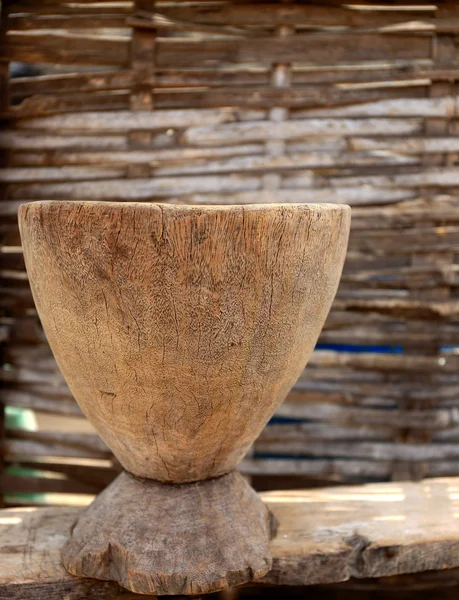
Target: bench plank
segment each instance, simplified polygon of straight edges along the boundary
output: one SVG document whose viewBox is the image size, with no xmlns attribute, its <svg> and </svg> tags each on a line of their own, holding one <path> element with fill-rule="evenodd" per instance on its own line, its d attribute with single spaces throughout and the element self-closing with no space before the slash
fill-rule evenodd
<svg viewBox="0 0 459 600">
<path fill-rule="evenodd" d="M 305 490 L 292 490 L 265 492 L 262 497 L 276 517 L 279 524 L 276 538 L 271 542 L 273 569 L 260 581 L 265 584 L 286 585 L 312 585 L 345 581 L 351 578 L 382 577 L 459 567 L 459 478 L 428 479 L 418 483 L 387 483 Z M 60 561 L 60 551 L 81 508 L 71 507 L 45 507 L 4 509 L 0 511 L 0 599 L 47 600 L 87 598 L 92 600 L 139 597 L 122 590 L 117 584 L 73 577 L 65 571 Z"/>
</svg>

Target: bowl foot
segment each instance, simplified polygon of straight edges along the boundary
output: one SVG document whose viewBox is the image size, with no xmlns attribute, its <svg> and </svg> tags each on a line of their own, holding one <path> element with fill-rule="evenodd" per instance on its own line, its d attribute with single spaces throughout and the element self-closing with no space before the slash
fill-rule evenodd
<svg viewBox="0 0 459 600">
<path fill-rule="evenodd" d="M 78 519 L 72 533 L 62 552 L 63 565 L 74 575 L 114 581 L 136 593 L 164 595 L 197 594 L 217 591 L 262 577 L 271 567 L 269 544 L 274 521 L 270 513 L 256 493 L 239 473 L 235 471 L 218 478 L 190 484 L 172 485 L 135 477 L 123 471 L 93 502 Z"/>
</svg>

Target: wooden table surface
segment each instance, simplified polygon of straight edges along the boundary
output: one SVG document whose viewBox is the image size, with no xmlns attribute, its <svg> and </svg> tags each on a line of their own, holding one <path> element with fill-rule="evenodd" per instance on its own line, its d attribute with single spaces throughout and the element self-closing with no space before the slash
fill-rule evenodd
<svg viewBox="0 0 459 600">
<path fill-rule="evenodd" d="M 277 536 L 272 542 L 273 569 L 261 582 L 270 584 L 307 585 L 345 581 L 350 578 L 379 577 L 459 567 L 459 478 L 428 479 L 419 483 L 394 483 L 306 490 L 265 492 L 261 495 L 279 521 Z M 16 508 L 0 510 L 0 599 L 67 600 L 85 599 L 148 598 L 125 592 L 114 583 L 75 578 L 66 572 L 60 563 L 60 550 L 80 509 L 76 508 Z"/>
</svg>

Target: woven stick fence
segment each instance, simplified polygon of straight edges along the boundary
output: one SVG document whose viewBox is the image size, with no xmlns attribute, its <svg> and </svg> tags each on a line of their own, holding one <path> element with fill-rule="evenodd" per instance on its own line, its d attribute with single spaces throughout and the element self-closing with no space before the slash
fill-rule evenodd
<svg viewBox="0 0 459 600">
<path fill-rule="evenodd" d="M 4 491 L 96 493 L 117 471 L 104 444 L 86 429 L 77 406 L 60 375 L 39 326 L 25 273 L 15 213 L 22 202 L 42 199 L 181 202 L 190 203 L 343 202 L 353 205 L 353 222 L 348 259 L 337 299 L 307 370 L 243 464 L 245 472 L 278 486 L 282 475 L 295 477 L 296 486 L 312 479 L 339 481 L 412 478 L 459 474 L 459 356 L 453 352 L 459 341 L 459 135 L 457 84 L 459 76 L 459 7 L 456 2 L 358 3 L 321 2 L 157 1 L 147 0 L 73 3 L 59 0 L 10 0 L 3 2 L 0 75 L 0 111 L 4 126 L 0 133 L 1 335 L 3 354 L 3 405 L 28 408 L 52 417 L 53 429 L 34 431 L 6 429 L 2 454 Z M 41 74 L 18 78 L 8 77 L 8 64 L 16 62 L 34 67 Z M 37 478 L 19 476 L 11 465 L 35 469 Z M 63 430 L 69 422 L 82 424 L 72 432 Z"/>
</svg>

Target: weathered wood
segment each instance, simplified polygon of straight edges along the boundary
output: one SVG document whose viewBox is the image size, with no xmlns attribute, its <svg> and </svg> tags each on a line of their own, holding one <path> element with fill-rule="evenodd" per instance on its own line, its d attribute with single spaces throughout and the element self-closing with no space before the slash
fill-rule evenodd
<svg viewBox="0 0 459 600">
<path fill-rule="evenodd" d="M 46 15 L 78 15 L 83 13 L 89 16 L 97 17 L 105 15 L 122 14 L 130 14 L 132 11 L 132 2 L 128 0 L 121 0 L 114 4 L 105 0 L 95 3 L 95 7 L 92 3 L 84 3 L 84 11 L 81 4 L 71 4 L 57 0 L 42 0 L 38 6 L 28 0 L 15 0 L 12 2 L 8 2 L 5 7 L 5 15 L 25 14 L 33 16 Z"/>
<path fill-rule="evenodd" d="M 102 110 L 126 110 L 129 106 L 127 92 L 122 91 L 117 93 L 107 92 L 99 92 L 95 94 L 72 94 L 67 96 L 61 95 L 55 97 L 48 95 L 35 95 L 25 99 L 16 104 L 0 115 L 1 119 L 14 119 L 20 117 L 29 117 L 58 114 L 70 112 L 89 110 L 95 111 Z M 166 100 L 166 109 L 169 104 Z"/>
<path fill-rule="evenodd" d="M 97 435 L 62 432 L 30 431 L 14 430 L 4 441 L 4 453 L 8 460 L 12 460 L 16 457 L 27 458 L 33 456 L 60 456 L 110 458 L 111 454 L 109 450 L 102 440 Z"/>
<path fill-rule="evenodd" d="M 411 462 L 434 461 L 445 459 L 458 459 L 459 451 L 457 444 L 433 444 L 424 446 L 421 451 L 418 444 L 400 443 L 388 444 L 376 442 L 361 442 L 356 445 L 353 441 L 345 442 L 337 442 L 333 443 L 328 441 L 318 442 L 292 441 L 282 440 L 282 442 L 261 443 L 257 446 L 261 453 L 272 455 L 285 455 L 317 457 L 347 456 L 351 459 L 353 458 L 389 461 L 406 460 Z"/>
<path fill-rule="evenodd" d="M 208 62 L 224 64 L 233 63 L 251 63 L 270 64 L 274 62 L 296 62 L 299 56 L 307 56 L 307 62 L 326 62 L 331 65 L 340 62 L 366 61 L 385 59 L 416 59 L 429 57 L 429 40 L 427 36 L 381 35 L 352 35 L 344 36 L 328 34 L 295 35 L 291 38 L 273 37 L 260 37 L 236 39 L 216 39 L 189 41 L 178 38 L 164 39 L 158 42 L 157 66 L 162 67 L 191 67 Z"/>
<path fill-rule="evenodd" d="M 2 397 L 5 404 L 25 408 L 29 408 L 38 412 L 69 415 L 82 416 L 80 409 L 71 396 L 67 398 L 54 398 L 31 392 L 11 389 L 4 389 L 2 392 Z"/>
<path fill-rule="evenodd" d="M 5 474 L 0 475 L 0 486 L 10 494 L 38 494 L 55 493 L 78 494 L 95 494 L 99 492 L 100 486 L 99 481 L 95 481 L 93 485 L 72 481 L 64 477 L 60 478 L 54 477 L 43 477 L 39 471 L 35 470 L 34 477 L 28 476 L 23 477 Z"/>
<path fill-rule="evenodd" d="M 364 482 L 370 480 L 387 479 L 392 475 L 393 463 L 389 461 L 357 460 L 333 458 L 303 458 L 299 459 L 293 458 L 268 458 L 244 459 L 240 465 L 241 472 L 249 476 L 261 475 L 275 477 L 281 475 L 306 477 L 308 481 L 311 478 L 319 478 L 325 481 L 335 482 Z M 442 472 L 438 472 L 434 475 L 442 475 Z"/>
<path fill-rule="evenodd" d="M 209 67 L 179 69 L 154 68 L 151 76 L 128 69 L 103 72 L 74 73 L 46 75 L 13 79 L 10 84 L 12 98 L 22 98 L 27 95 L 44 94 L 59 94 L 71 92 L 96 92 L 111 90 L 129 89 L 138 82 L 154 85 L 154 89 L 171 88 L 182 88 L 206 86 L 213 88 L 230 85 L 241 86 L 267 86 L 269 82 L 269 68 L 265 65 L 237 65 L 221 69 Z M 445 80 L 458 78 L 459 70 L 434 67 L 430 61 L 421 60 L 395 61 L 385 63 L 350 65 L 340 68 L 299 65 L 292 65 L 292 84 L 296 86 L 315 86 L 327 84 L 351 84 L 349 90 L 379 89 L 384 94 L 384 88 L 391 88 L 403 92 L 403 87 L 427 86 L 431 80 Z"/>
<path fill-rule="evenodd" d="M 50 168 L 4 169 L 0 169 L 0 182 L 51 181 L 69 181 L 118 178 L 124 174 L 124 169 L 87 167 L 68 167 Z"/>
<path fill-rule="evenodd" d="M 237 157 L 257 155 L 261 158 L 263 150 L 263 145 L 254 143 L 218 148 L 194 148 L 190 147 L 121 151 L 112 152 L 108 149 L 103 152 L 97 151 L 86 151 L 82 149 L 76 152 L 74 147 L 67 151 L 61 151 L 57 149 L 48 156 L 41 152 L 17 152 L 12 161 L 15 165 L 28 166 L 39 166 L 50 165 L 57 166 L 103 164 L 110 165 L 126 165 L 134 163 L 141 164 L 149 163 L 153 166 L 164 164 L 180 165 L 184 159 L 192 164 L 198 162 L 202 163 L 206 159 L 215 159 L 219 157 Z M 4 139 L 12 139 L 0 137 L 0 146 Z"/>
<path fill-rule="evenodd" d="M 251 108 L 266 108 L 274 104 L 294 109 L 301 109 L 328 106 L 338 106 L 352 102 L 367 102 L 376 98 L 380 99 L 407 98 L 410 102 L 418 96 L 423 97 L 427 83 L 422 80 L 419 85 L 397 90 L 390 89 L 363 90 L 311 87 L 301 87 L 288 89 L 263 87 L 259 86 L 254 87 L 247 85 L 241 88 L 234 86 L 232 90 L 232 102 Z M 104 93 L 74 94 L 53 96 L 38 94 L 28 98 L 13 106 L 1 116 L 5 118 L 12 118 L 64 113 L 79 110 L 122 110 L 128 107 L 128 91 L 118 90 L 116 94 L 109 92 Z M 154 96 L 155 104 L 160 109 L 172 109 L 193 107 L 200 108 L 226 107 L 229 103 L 226 90 L 212 89 L 198 89 L 164 90 L 142 85 L 148 92 Z"/>
<path fill-rule="evenodd" d="M 22 119 L 15 124 L 20 129 L 61 131 L 93 131 L 117 134 L 131 130 L 143 130 L 191 127 L 204 124 L 213 125 L 235 121 L 237 117 L 237 112 L 231 108 L 221 109 L 196 110 L 190 109 L 147 112 L 116 111 L 104 112 L 88 112 L 84 114 L 79 113 L 40 118 Z"/>
<path fill-rule="evenodd" d="M 267 417 L 254 410 L 254 403 L 262 401 L 257 394 L 247 392 L 247 414 L 240 405 L 228 413 L 228 408 L 238 395 L 243 375 L 236 377 L 233 371 L 225 376 L 225 401 L 222 395 L 221 353 L 234 355 L 236 364 L 245 339 L 258 327 L 257 313 L 266 314 L 272 328 L 281 325 L 284 312 L 292 313 L 283 300 L 289 289 L 293 301 L 301 304 L 294 312 L 312 334 L 309 342 L 295 325 L 298 348 L 289 334 L 289 352 L 282 351 L 286 375 L 279 379 L 282 370 L 277 361 L 273 366 L 272 411 L 283 399 L 303 368 L 318 335 L 338 281 L 347 241 L 348 214 L 342 207 L 282 206 L 268 208 L 192 209 L 152 205 L 129 206 L 100 204 L 43 203 L 28 205 L 21 210 L 22 233 L 26 262 L 40 316 L 59 364 L 77 400 L 124 465 L 135 474 L 165 481 L 183 482 L 226 473 L 246 451 L 256 432 L 261 430 Z M 194 376 L 196 353 L 203 352 L 195 326 L 206 313 L 211 320 L 213 302 L 209 296 L 207 312 L 203 312 L 203 298 L 177 282 L 175 295 L 157 315 L 146 313 L 142 307 L 161 305 L 163 276 L 156 280 L 142 270 L 145 263 L 164 261 L 163 273 L 177 273 L 171 280 L 177 281 L 186 276 L 180 252 L 164 259 L 150 231 L 157 227 L 159 240 L 166 239 L 173 249 L 176 243 L 189 244 L 188 237 L 199 224 L 210 245 L 195 247 L 197 265 L 217 251 L 221 258 L 215 266 L 215 275 L 202 271 L 210 285 L 221 269 L 225 269 L 225 280 L 234 281 L 234 290 L 219 291 L 219 326 L 223 334 L 221 310 L 229 302 L 234 339 L 227 334 L 204 361 L 206 377 Z M 62 274 L 72 272 L 74 278 L 85 277 L 86 269 L 103 263 L 116 265 L 117 276 L 135 289 L 137 300 L 125 317 L 132 322 L 126 340 L 118 344 L 114 342 L 119 334 L 112 326 L 118 310 L 118 283 L 107 281 L 102 290 L 74 284 L 76 288 L 69 288 Z M 269 235 L 276 236 L 280 227 L 285 240 L 281 248 L 276 241 L 270 278 L 282 278 L 282 290 L 264 286 L 266 267 L 251 265 L 251 244 L 258 243 L 258 230 L 265 240 L 264 262 L 270 255 Z M 233 272 L 233 255 L 239 266 L 241 260 L 261 278 L 250 323 L 248 303 L 238 309 L 232 303 L 233 293 L 241 294 L 243 271 Z M 172 389 L 176 389 L 182 400 L 171 412 L 169 392 L 147 366 L 152 364 L 154 347 L 158 348 L 158 360 L 170 374 Z M 136 404 L 125 426 L 133 431 L 129 452 L 110 430 L 133 397 Z M 116 364 L 132 363 L 125 351 L 131 346 L 136 358 L 135 370 L 138 380 L 130 392 L 123 389 L 123 379 L 118 379 Z M 314 307 L 314 317 L 308 304 L 311 287 L 318 276 L 301 259 L 300 245 L 307 248 L 309 258 L 321 256 L 322 266 L 320 277 L 314 285 L 314 298 L 322 298 L 323 305 Z M 102 342 L 106 337 L 113 345 L 108 362 L 98 353 L 85 361 L 87 340 L 95 336 Z M 226 430 L 224 443 L 215 437 L 215 430 L 223 416 L 206 398 L 218 397 L 226 420 L 234 419 L 234 431 Z M 94 246 L 95 232 L 100 225 L 100 235 L 107 236 L 107 254 L 101 254 L 101 245 Z M 73 248 L 77 240 L 92 258 L 75 260 Z M 247 232 L 236 247 L 228 229 L 241 230 Z M 160 427 L 152 433 L 151 428 L 167 421 L 175 424 L 168 437 Z M 297 274 L 286 281 L 277 265 L 282 256 L 289 273 Z M 291 246 L 286 245 L 296 228 L 303 232 Z M 151 441 L 157 445 L 157 456 L 151 457 Z M 61 247 L 62 257 L 56 262 L 56 243 Z M 153 386 L 158 399 L 153 406 L 150 400 Z M 221 240 L 213 230 L 217 227 L 226 234 Z M 268 335 L 261 334 L 258 344 L 268 343 Z M 308 238 L 307 231 L 314 222 L 314 237 Z M 331 255 L 324 260 L 321 255 L 326 246 Z M 215 361 L 215 373 L 211 375 L 209 359 Z M 46 294 L 42 290 L 43 275 L 48 283 Z M 264 381 L 264 398 L 268 397 L 268 382 Z M 270 343 L 278 346 L 279 331 Z M 186 384 L 181 384 L 180 373 L 186 374 Z M 69 353 L 63 349 L 69 342 L 73 350 Z M 56 308 L 62 300 L 62 317 Z M 136 254 L 131 252 L 141 244 L 142 250 Z M 64 256 L 66 268 L 59 267 Z M 117 358 L 115 347 L 123 353 Z M 259 359 L 268 360 L 262 351 Z M 87 332 L 80 337 L 81 326 Z M 73 315 L 69 314 L 71 297 Z M 164 407 L 158 400 L 164 396 Z"/>
<path fill-rule="evenodd" d="M 0 518 L 8 519 L 2 529 L 6 538 L 3 542 L 0 594 L 1 600 L 24 600 L 28 599 L 41 600 L 46 598 L 50 600 L 62 600 L 66 595 L 69 600 L 79 600 L 83 597 L 93 600 L 120 600 L 121 590 L 117 584 L 73 577 L 66 572 L 60 560 L 60 546 L 67 536 L 69 528 L 77 513 L 76 508 L 46 509 L 30 510 L 29 507 L 24 509 L 10 509 L 0 513 Z M 27 559 L 23 553 L 19 572 L 13 558 L 14 544 L 27 544 L 27 535 L 34 531 L 37 536 L 35 540 L 42 544 L 42 549 L 30 547 L 30 552 Z M 15 530 L 13 545 L 11 536 L 13 526 Z M 63 527 L 58 526 L 62 522 Z"/>
<path fill-rule="evenodd" d="M 391 313 L 400 316 L 417 319 L 421 318 L 430 319 L 455 319 L 459 313 L 459 302 L 455 300 L 431 301 L 422 299 L 417 299 L 413 300 L 402 298 L 384 298 L 378 297 L 358 299 L 350 296 L 344 299 L 340 295 L 336 301 L 336 306 L 341 309 L 348 310 L 376 311 L 382 314 L 387 314 Z M 438 363 L 441 367 L 443 363 L 442 359 L 437 357 Z M 426 364 L 430 364 L 431 359 L 427 357 Z"/>
<path fill-rule="evenodd" d="M 53 462 L 48 458 L 43 460 L 36 456 L 33 460 L 16 461 L 14 464 L 19 467 L 43 473 L 47 475 L 52 474 L 61 480 L 68 480 L 82 485 L 91 486 L 98 492 L 101 486 L 105 486 L 110 484 L 120 472 L 121 469 L 117 467 L 108 460 L 100 459 L 69 459 L 64 461 L 60 458 Z M 13 463 L 7 463 L 8 467 Z M 97 493 L 93 491 L 92 494 Z"/>
<path fill-rule="evenodd" d="M 173 194 L 178 196 L 183 195 L 201 193 L 205 194 L 228 193 L 250 190 L 257 190 L 259 186 L 259 180 L 257 176 L 244 174 L 238 175 L 231 174 L 230 176 L 211 176 L 197 177 L 136 179 L 134 184 L 130 181 L 125 179 L 119 180 L 115 179 L 92 182 L 85 182 L 46 184 L 18 184 L 15 188 L 11 188 L 10 197 L 14 199 L 31 200 L 36 200 L 44 198 L 53 199 L 63 198 L 86 200 L 145 200 L 150 201 L 169 196 Z M 208 200 L 212 204 L 212 197 Z"/>
<path fill-rule="evenodd" d="M 26 31 L 44 29 L 48 30 L 51 29 L 74 30 L 83 29 L 103 29 L 116 28 L 120 29 L 126 26 L 126 16 L 122 14 L 95 14 L 90 15 L 86 14 L 59 15 L 10 15 L 6 18 L 6 27 L 12 31 Z"/>
<path fill-rule="evenodd" d="M 313 354 L 309 362 L 310 366 L 323 366 L 330 364 L 352 366 L 353 368 L 372 369 L 376 364 L 378 372 L 388 370 L 393 371 L 414 369 L 420 372 L 427 370 L 430 371 L 455 372 L 459 365 L 459 356 L 453 355 L 445 356 L 442 361 L 436 356 L 417 356 L 388 354 L 366 353 L 354 353 L 323 351 L 318 351 Z"/>
<path fill-rule="evenodd" d="M 331 185 L 344 186 L 368 185 L 375 186 L 382 188 L 399 187 L 412 187 L 427 186 L 450 187 L 455 187 L 459 185 L 459 170 L 454 167 L 450 168 L 434 168 L 423 171 L 419 170 L 411 173 L 395 174 L 392 177 L 388 175 L 369 175 L 334 178 L 330 176 L 329 181 Z"/>
<path fill-rule="evenodd" d="M 387 139 L 375 138 L 353 138 L 349 140 L 350 148 L 356 151 L 372 151 L 385 150 L 409 154 L 441 153 L 448 152 L 459 152 L 459 139 L 454 137 L 408 138 L 395 139 L 392 137 Z"/>
<path fill-rule="evenodd" d="M 0 147 L 18 150 L 57 150 L 60 148 L 68 148 L 74 150 L 82 149 L 84 150 L 95 149 L 118 150 L 125 150 L 127 147 L 125 135 L 101 135 L 97 136 L 85 135 L 49 135 L 43 134 L 38 136 L 34 131 L 29 132 L 25 131 L 5 131 L 0 133 Z"/>
<path fill-rule="evenodd" d="M 175 160 L 168 165 L 167 156 L 154 151 L 133 151 L 129 153 L 95 153 L 91 155 L 80 153 L 72 159 L 88 166 L 60 166 L 56 168 L 42 166 L 36 167 L 0 169 L 0 182 L 20 183 L 30 181 L 70 181 L 120 178 L 124 173 L 123 168 L 132 164 L 147 164 L 155 168 L 156 177 L 192 175 L 200 175 L 204 169 L 207 173 L 234 173 L 250 171 L 254 172 L 312 168 L 365 165 L 416 164 L 420 162 L 413 158 L 391 155 L 386 157 L 350 154 L 334 155 L 330 153 L 304 154 L 292 154 L 288 156 L 238 156 L 220 160 L 203 160 L 199 155 L 199 151 L 194 151 L 199 160 L 177 165 Z M 91 165 L 100 164 L 105 166 L 96 167 Z"/>
<path fill-rule="evenodd" d="M 328 64 L 350 61 L 393 59 L 416 59 L 429 57 L 430 41 L 426 35 L 409 35 L 395 34 L 387 35 L 359 34 L 343 36 L 329 33 L 325 34 L 298 35 L 288 40 L 278 37 L 263 37 L 234 39 L 162 38 L 157 42 L 157 66 L 162 67 L 193 67 L 197 64 L 224 64 L 257 62 L 265 65 L 274 62 L 294 62 L 299 55 L 308 55 L 308 62 L 321 62 L 326 58 Z M 51 33 L 31 33 L 11 32 L 3 41 L 3 54 L 7 60 L 33 63 L 58 63 L 66 65 L 93 64 L 96 55 L 97 64 L 125 68 L 129 66 L 129 38 L 120 36 L 96 36 L 77 34 L 56 30 Z M 325 46 L 329 49 L 324 53 Z"/>
<path fill-rule="evenodd" d="M 410 12 L 404 11 L 384 12 L 356 10 L 352 7 L 309 5 L 281 5 L 272 3 L 238 4 L 223 3 L 214 5 L 207 3 L 188 6 L 176 6 L 172 8 L 159 4 L 157 9 L 160 14 L 174 19 L 212 25 L 226 25 L 256 27 L 272 27 L 280 25 L 305 26 L 312 28 L 340 26 L 351 27 L 385 27 L 413 20 L 422 20 L 422 23 L 435 25 L 436 19 L 431 19 L 429 14 L 432 10 L 426 13 L 425 9 L 417 9 L 414 5 Z"/>
<path fill-rule="evenodd" d="M 453 67 L 449 69 L 448 64 L 434 63 L 428 59 L 413 59 L 404 61 L 390 60 L 386 62 L 376 61 L 333 66 L 333 65 L 313 66 L 301 65 L 293 69 L 293 83 L 298 84 L 308 84 L 312 85 L 323 84 L 350 84 L 361 88 L 368 87 L 401 86 L 410 85 L 410 81 L 430 79 L 432 81 L 441 81 L 455 79 L 458 71 Z"/>
<path fill-rule="evenodd" d="M 455 409 L 433 410 L 412 410 L 408 412 L 401 410 L 389 410 L 380 407 L 372 409 L 359 406 L 347 407 L 337 406 L 331 403 L 330 394 L 324 396 L 324 400 L 329 399 L 328 403 L 315 404 L 310 394 L 297 394 L 303 402 L 293 402 L 293 397 L 288 397 L 286 402 L 277 411 L 278 416 L 319 421 L 325 421 L 331 425 L 339 425 L 351 427 L 361 425 L 371 426 L 375 428 L 388 428 L 392 431 L 409 427 L 413 429 L 432 430 L 450 427 L 459 421 Z M 270 454 L 277 453 L 267 449 L 264 445 L 270 438 L 271 426 L 269 426 L 261 436 L 256 443 L 258 450 L 262 453 Z M 285 448 L 279 448 L 280 454 L 296 454 L 285 440 Z M 304 436 L 299 445 L 304 444 L 302 453 L 308 453 L 309 437 Z M 449 449 L 439 448 L 441 452 L 447 452 Z M 283 441 L 280 437 L 278 442 L 282 445 Z M 335 453 L 336 449 L 326 451 Z"/>
<path fill-rule="evenodd" d="M 405 287 L 412 289 L 417 288 L 434 287 L 442 283 L 447 283 L 453 287 L 458 285 L 459 268 L 455 265 L 450 265 L 443 267 L 439 266 L 423 267 L 404 267 L 392 269 L 367 270 L 363 270 L 357 273 L 345 273 L 342 280 L 345 282 L 366 284 L 370 287 L 396 288 Z M 425 230 L 426 235 L 432 234 L 431 230 Z M 453 228 L 445 233 L 453 233 Z M 424 230 L 420 230 L 420 235 L 424 234 Z"/>
<path fill-rule="evenodd" d="M 70 65 L 90 65 L 94 63 L 94 57 L 97 57 L 97 64 L 107 66 L 127 67 L 129 63 L 129 38 L 121 36 L 104 36 L 75 34 L 67 31 L 56 31 L 41 33 L 32 32 L 32 35 L 16 32 L 10 33 L 2 39 L 2 55 L 6 60 L 28 63 L 56 63 Z"/>
<path fill-rule="evenodd" d="M 63 561 L 70 573 L 117 581 L 134 592 L 167 594 L 212 592 L 259 578 L 269 570 L 269 517 L 264 506 L 240 474 L 232 472 L 264 425 L 285 397 L 307 362 L 336 292 L 347 245 L 350 220 L 349 207 L 313 205 L 191 208 L 162 205 L 49 202 L 24 205 L 20 211 L 20 227 L 25 260 L 37 309 L 58 364 L 78 402 L 129 474 L 124 472 L 92 505 L 79 521 L 63 551 Z M 59 453 L 59 435 L 14 433 L 20 439 L 4 444 L 8 458 L 21 451 L 21 437 L 33 444 L 54 441 L 52 452 Z M 73 455 L 82 456 L 82 444 L 95 441 L 94 436 L 73 434 Z M 126 501 L 133 509 L 125 512 Z"/>
<path fill-rule="evenodd" d="M 370 429 L 364 426 L 343 427 L 314 422 L 295 422 L 297 423 L 268 424 L 259 437 L 256 443 L 267 441 L 294 440 L 302 439 L 315 440 L 379 440 L 390 440 L 390 433 L 383 427 Z"/>
<path fill-rule="evenodd" d="M 338 482 L 362 482 L 378 480 L 388 480 L 393 474 L 395 461 L 378 461 L 361 459 L 325 458 L 308 458 L 294 459 L 290 458 L 275 458 L 245 459 L 241 464 L 241 471 L 250 476 L 260 475 L 274 477 L 283 475 L 308 478 L 306 480 L 317 478 L 323 481 Z M 457 461 L 453 460 L 447 461 L 442 460 L 427 462 L 426 477 L 447 477 L 454 476 Z M 416 470 L 413 474 L 407 469 L 408 476 L 416 477 Z"/>
<path fill-rule="evenodd" d="M 311 490 L 267 492 L 261 496 L 278 521 L 277 536 L 271 541 L 272 569 L 260 582 L 267 584 L 306 585 L 344 581 L 350 578 L 385 577 L 399 574 L 457 567 L 459 539 L 457 519 L 451 518 L 456 509 L 457 478 L 424 481 L 418 484 L 410 483 L 379 484 Z M 40 594 L 54 600 L 53 589 L 65 589 L 70 599 L 80 598 L 82 593 L 89 599 L 114 598 L 120 589 L 111 584 L 73 577 L 65 572 L 60 561 L 60 550 L 67 539 L 73 522 L 81 513 L 78 508 L 28 510 L 2 510 L 0 517 L 5 526 L 0 531 L 1 564 L 0 571 L 0 598 L 40 598 Z"/>
<path fill-rule="evenodd" d="M 439 343 L 443 345 L 455 345 L 459 332 L 455 328 L 449 329 L 444 327 L 440 324 L 433 322 L 430 326 L 426 325 L 423 331 L 411 331 L 407 328 L 398 327 L 398 331 L 396 326 L 383 330 L 382 323 L 374 322 L 376 323 L 362 325 L 358 327 L 342 327 L 336 330 L 331 328 L 322 332 L 320 339 L 321 343 L 351 344 L 360 345 L 366 344 L 370 338 L 372 343 L 386 345 L 396 344 L 400 345 L 407 344 L 412 344 L 420 347 L 434 339 Z M 359 319 L 364 319 L 366 313 L 358 313 L 354 312 L 349 314 L 355 321 Z"/>
<path fill-rule="evenodd" d="M 147 29 L 157 28 L 163 31 L 189 31 L 195 33 L 204 33 L 231 36 L 263 36 L 266 32 L 264 27 L 294 27 L 298 33 L 317 31 L 329 32 L 335 25 L 320 25 L 320 19 L 313 19 L 305 24 L 301 18 L 296 26 L 292 24 L 292 18 L 287 18 L 282 24 L 282 16 L 278 15 L 277 21 L 268 12 L 274 5 L 268 5 L 267 9 L 262 4 L 258 10 L 266 9 L 271 19 L 270 23 L 260 27 L 265 19 L 261 19 L 256 25 L 243 23 L 239 26 L 224 24 L 211 25 L 203 24 L 201 18 L 190 22 L 167 16 L 167 11 L 156 12 L 138 11 L 126 20 L 127 25 Z M 400 34 L 406 32 L 410 34 L 419 34 L 431 32 L 438 34 L 455 34 L 459 28 L 459 21 L 456 15 L 450 18 L 424 18 L 420 21 L 404 19 L 402 12 L 391 19 L 361 19 L 362 27 L 347 27 L 340 24 L 342 36 L 361 33 L 388 34 Z M 251 18 L 256 18 L 254 9 Z"/>
<path fill-rule="evenodd" d="M 179 486 L 165 485 L 149 480 L 140 480 L 126 473 L 122 474 L 98 497 L 78 520 L 62 553 L 63 563 L 70 573 L 101 579 L 114 580 L 135 592 L 158 594 L 199 594 L 227 588 L 265 575 L 272 565 L 268 545 L 272 525 L 270 514 L 256 494 L 240 474 L 234 472 L 220 478 Z M 143 522 L 142 531 L 138 529 L 139 518 Z M 131 505 L 129 511 L 124 510 L 127 504 Z M 171 538 L 178 541 L 174 544 L 170 543 Z"/>
<path fill-rule="evenodd" d="M 11 92 L 14 97 L 22 98 L 26 96 L 38 94 L 59 94 L 73 92 L 82 93 L 91 91 L 96 92 L 112 90 L 127 89 L 140 80 L 140 76 L 135 71 L 127 69 L 125 70 L 115 70 L 107 72 L 71 73 L 44 75 L 32 77 L 15 78 L 11 82 Z M 97 20 L 92 19 L 92 23 L 97 23 Z M 152 84 L 154 81 L 148 81 Z"/>
<path fill-rule="evenodd" d="M 191 127 L 185 131 L 183 138 L 187 143 L 212 145 L 236 143 L 264 139 L 292 139 L 310 136 L 327 136 L 392 134 L 398 135 L 414 133 L 420 130 L 421 121 L 417 119 L 354 119 L 350 120 L 325 118 L 323 119 L 314 119 L 290 120 L 284 123 L 272 123 L 268 121 L 247 123 L 238 123 L 217 127 L 209 127 L 203 126 Z"/>
<path fill-rule="evenodd" d="M 382 100 L 372 103 L 357 104 L 353 106 L 326 109 L 326 117 L 367 117 L 371 118 L 392 116 L 396 117 L 404 116 L 412 118 L 415 117 L 422 117 L 426 118 L 430 117 L 449 118 L 453 117 L 457 112 L 457 99 L 452 97 L 445 97 L 441 98 L 414 98 L 410 99 Z M 300 111 L 297 116 L 300 118 L 305 116 L 310 117 L 317 117 L 324 116 L 324 109 L 313 109 L 304 114 Z"/>
</svg>

